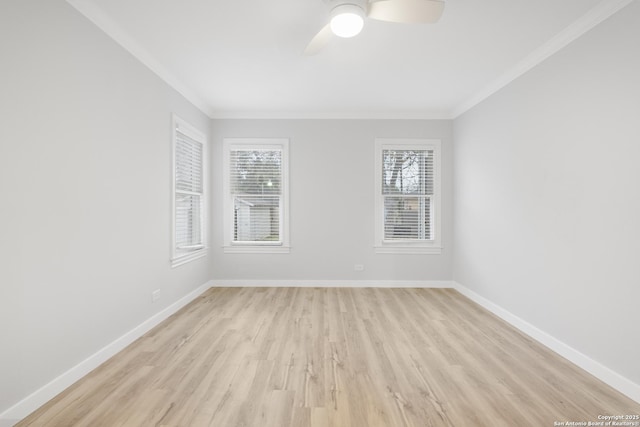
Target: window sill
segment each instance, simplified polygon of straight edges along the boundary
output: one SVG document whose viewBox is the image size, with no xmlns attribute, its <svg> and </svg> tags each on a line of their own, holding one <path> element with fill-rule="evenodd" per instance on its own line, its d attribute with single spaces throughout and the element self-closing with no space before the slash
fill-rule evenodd
<svg viewBox="0 0 640 427">
<path fill-rule="evenodd" d="M 204 248 L 187 254 L 183 254 L 175 257 L 171 259 L 171 267 L 174 268 L 185 264 L 195 260 L 203 257 L 207 255 L 207 248 Z"/>
<path fill-rule="evenodd" d="M 442 247 L 430 246 L 427 247 L 423 246 L 422 247 L 416 246 L 388 246 L 376 246 L 374 249 L 375 253 L 382 254 L 441 254 L 442 250 Z"/>
<path fill-rule="evenodd" d="M 286 246 L 276 246 L 259 245 L 255 246 L 223 246 L 223 253 L 238 254 L 242 253 L 253 254 L 286 254 L 290 253 L 290 247 Z"/>
</svg>

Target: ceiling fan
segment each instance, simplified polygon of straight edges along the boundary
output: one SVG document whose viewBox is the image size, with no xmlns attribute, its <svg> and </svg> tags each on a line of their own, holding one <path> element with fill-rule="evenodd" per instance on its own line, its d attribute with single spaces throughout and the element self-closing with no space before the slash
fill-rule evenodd
<svg viewBox="0 0 640 427">
<path fill-rule="evenodd" d="M 444 10 L 444 1 L 440 0 L 371 0 L 329 0 L 330 12 L 330 22 L 322 28 L 310 42 L 304 51 L 304 55 L 315 55 L 325 46 L 334 35 L 345 38 L 353 37 L 361 31 L 364 25 L 364 19 L 369 18 L 382 21 L 401 23 L 436 23 Z"/>
</svg>

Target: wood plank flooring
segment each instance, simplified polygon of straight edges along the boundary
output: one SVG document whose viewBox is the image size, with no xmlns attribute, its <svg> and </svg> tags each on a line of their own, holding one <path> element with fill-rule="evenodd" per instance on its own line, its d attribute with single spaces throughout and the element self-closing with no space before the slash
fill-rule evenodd
<svg viewBox="0 0 640 427">
<path fill-rule="evenodd" d="M 518 426 L 554 426 L 554 422 L 598 421 L 598 415 L 640 414 L 640 406 L 526 336 L 451 289 L 260 288 L 213 288 L 18 424 L 18 426 L 212 426 L 301 427 Z"/>
</svg>

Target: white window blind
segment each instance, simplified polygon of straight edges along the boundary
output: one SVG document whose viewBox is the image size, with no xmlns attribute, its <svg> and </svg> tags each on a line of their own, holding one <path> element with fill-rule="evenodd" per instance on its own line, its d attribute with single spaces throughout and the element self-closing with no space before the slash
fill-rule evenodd
<svg viewBox="0 0 640 427">
<path fill-rule="evenodd" d="M 233 230 L 232 243 L 251 242 L 263 244 L 282 244 L 282 225 L 283 153 L 281 149 L 267 148 L 263 149 L 253 148 L 232 148 L 229 152 L 229 171 L 230 193 L 233 200 Z"/>
<path fill-rule="evenodd" d="M 174 200 L 173 227 L 174 231 L 173 240 L 173 263 L 177 265 L 202 255 L 205 247 L 204 216 L 204 137 L 178 118 L 174 118 Z"/>
<path fill-rule="evenodd" d="M 375 142 L 376 155 L 375 160 L 375 190 L 375 249 L 376 253 L 417 254 L 437 254 L 441 253 L 441 176 L 441 141 L 428 139 L 390 138 L 377 138 Z"/>
<path fill-rule="evenodd" d="M 201 218 L 202 214 L 203 179 L 203 170 L 202 166 L 203 156 L 202 144 L 183 134 L 178 130 L 176 134 L 176 242 L 177 250 L 190 250 L 203 248 L 203 238 Z"/>
<path fill-rule="evenodd" d="M 433 221 L 432 210 L 434 191 L 434 150 L 403 150 L 385 149 L 382 153 L 382 195 L 384 202 L 384 240 L 432 240 L 434 235 L 432 227 Z"/>
</svg>

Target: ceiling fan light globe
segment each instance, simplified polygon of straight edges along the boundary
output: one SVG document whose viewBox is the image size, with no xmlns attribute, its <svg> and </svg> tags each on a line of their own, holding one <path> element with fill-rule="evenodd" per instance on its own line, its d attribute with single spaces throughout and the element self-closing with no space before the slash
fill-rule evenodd
<svg viewBox="0 0 640 427">
<path fill-rule="evenodd" d="M 352 37 L 360 33 L 364 24 L 364 12 L 362 8 L 356 5 L 348 4 L 343 4 L 333 9 L 330 24 L 331 31 L 337 36 L 344 38 Z"/>
</svg>

